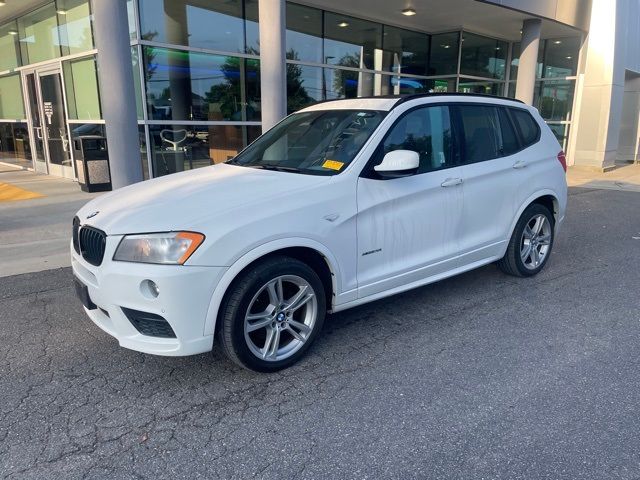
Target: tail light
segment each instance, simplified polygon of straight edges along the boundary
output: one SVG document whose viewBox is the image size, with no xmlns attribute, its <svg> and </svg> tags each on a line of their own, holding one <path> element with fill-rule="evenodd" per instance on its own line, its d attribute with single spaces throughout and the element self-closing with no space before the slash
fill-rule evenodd
<svg viewBox="0 0 640 480">
<path fill-rule="evenodd" d="M 567 170 L 566 156 L 564 152 L 565 151 L 560 151 L 557 156 L 557 158 L 561 165 L 564 171 L 566 172 Z"/>
</svg>

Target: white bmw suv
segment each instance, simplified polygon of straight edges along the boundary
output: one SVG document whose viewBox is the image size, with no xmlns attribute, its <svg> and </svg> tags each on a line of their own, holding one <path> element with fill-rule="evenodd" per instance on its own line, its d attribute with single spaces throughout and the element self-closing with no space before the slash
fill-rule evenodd
<svg viewBox="0 0 640 480">
<path fill-rule="evenodd" d="M 90 319 L 125 347 L 150 354 L 181 356 L 211 351 L 215 339 L 233 362 L 257 371 L 274 371 L 295 363 L 320 333 L 326 312 L 336 312 L 464 272 L 494 262 L 507 274 L 526 277 L 537 274 L 548 262 L 567 202 L 566 163 L 559 144 L 536 110 L 512 99 L 450 94 L 357 99 L 322 102 L 287 117 L 228 162 L 147 181 L 108 193 L 86 204 L 74 219 L 71 252 L 77 292 Z"/>
</svg>

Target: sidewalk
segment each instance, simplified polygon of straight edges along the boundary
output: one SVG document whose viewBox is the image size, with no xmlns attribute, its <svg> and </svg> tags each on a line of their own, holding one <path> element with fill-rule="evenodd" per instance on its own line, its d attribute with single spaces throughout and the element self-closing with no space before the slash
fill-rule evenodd
<svg viewBox="0 0 640 480">
<path fill-rule="evenodd" d="M 68 252 L 72 218 L 76 211 L 84 204 L 98 194 L 89 194 L 81 191 L 79 185 L 75 182 L 0 165 L 0 277 L 69 266 L 70 261 Z"/>
<path fill-rule="evenodd" d="M 614 170 L 604 173 L 591 171 L 574 167 L 569 167 L 567 175 L 568 186 L 601 189 L 608 189 L 640 192 L 640 164 L 628 164 L 630 165 L 619 166 Z"/>
</svg>

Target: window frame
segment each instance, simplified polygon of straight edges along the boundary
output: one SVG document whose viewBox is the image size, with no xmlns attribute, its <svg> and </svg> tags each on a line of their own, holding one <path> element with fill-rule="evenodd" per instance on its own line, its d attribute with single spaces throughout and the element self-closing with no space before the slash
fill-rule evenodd
<svg viewBox="0 0 640 480">
<path fill-rule="evenodd" d="M 420 104 L 412 107 L 401 113 L 393 122 L 379 142 L 370 158 L 359 174 L 359 178 L 365 178 L 373 180 L 393 180 L 399 178 L 403 178 L 428 174 L 462 166 L 461 159 L 463 158 L 462 151 L 459 147 L 459 140 L 460 136 L 459 127 L 451 107 L 457 104 L 454 102 L 430 102 Z M 396 126 L 408 115 L 416 110 L 431 107 L 445 107 L 448 109 L 452 133 L 452 141 L 451 152 L 452 164 L 439 169 L 411 173 L 398 177 L 385 176 L 381 175 L 374 170 L 374 167 L 382 161 L 382 154 L 385 142 L 391 134 Z"/>
</svg>

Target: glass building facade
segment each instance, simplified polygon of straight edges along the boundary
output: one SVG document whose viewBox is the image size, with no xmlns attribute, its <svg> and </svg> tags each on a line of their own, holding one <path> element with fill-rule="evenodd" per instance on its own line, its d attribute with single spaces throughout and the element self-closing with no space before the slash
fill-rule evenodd
<svg viewBox="0 0 640 480">
<path fill-rule="evenodd" d="M 257 0 L 128 0 L 128 12 L 133 71 L 132 87 L 135 91 L 143 175 L 147 178 L 226 161 L 261 133 L 260 49 Z M 291 112 L 322 100 L 368 96 L 436 92 L 462 92 L 514 96 L 518 70 L 519 44 L 464 31 L 431 34 L 379 23 L 290 2 L 286 4 L 287 110 Z M 105 135 L 97 73 L 99 52 L 94 49 L 92 9 L 88 0 L 57 0 L 0 26 L 0 161 L 35 167 L 45 162 L 45 152 L 57 151 L 57 158 L 48 162 L 73 168 L 73 139 L 85 135 Z M 540 53 L 535 103 L 560 140 L 566 141 L 570 126 L 581 38 L 544 39 Z M 50 64 L 59 68 L 64 112 L 60 132 L 48 137 L 49 147 L 43 147 L 42 133 L 49 110 L 42 105 L 43 74 L 40 67 Z"/>
</svg>

